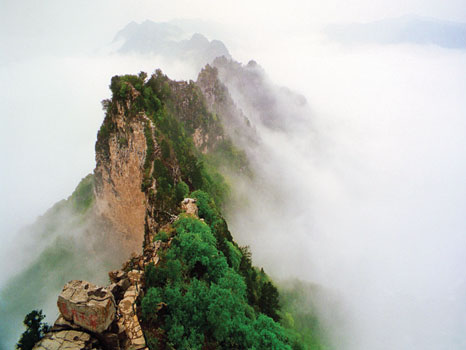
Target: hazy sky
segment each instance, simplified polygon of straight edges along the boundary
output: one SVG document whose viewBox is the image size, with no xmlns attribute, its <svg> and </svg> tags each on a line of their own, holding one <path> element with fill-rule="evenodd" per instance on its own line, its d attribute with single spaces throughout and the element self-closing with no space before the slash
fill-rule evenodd
<svg viewBox="0 0 466 350">
<path fill-rule="evenodd" d="M 439 332 L 454 333 L 465 318 L 463 296 L 466 288 L 463 270 L 466 197 L 465 178 L 466 55 L 464 51 L 405 45 L 386 47 L 341 47 L 325 40 L 318 28 L 327 23 L 370 21 L 409 14 L 466 22 L 466 4 L 464 0 L 438 1 L 428 0 L 286 1 L 125 1 L 115 0 L 49 1 L 0 1 L 0 198 L 0 233 L 4 242 L 0 248 L 0 264 L 5 265 L 10 240 L 17 228 L 32 221 L 57 201 L 70 195 L 78 181 L 94 169 L 94 147 L 97 131 L 103 119 L 100 101 L 109 96 L 108 85 L 112 75 L 149 71 L 161 66 L 172 78 L 183 79 L 195 78 L 197 74 L 180 62 L 167 62 L 159 58 L 109 55 L 108 47 L 117 31 L 131 21 L 189 19 L 211 39 L 223 40 L 233 56 L 240 61 L 257 60 L 276 83 L 293 88 L 306 96 L 313 112 L 312 121 L 320 140 L 319 148 L 304 135 L 288 138 L 264 133 L 265 144 L 275 151 L 272 158 L 285 157 L 283 177 L 302 190 L 299 200 L 314 203 L 299 209 L 299 213 L 282 213 L 287 220 L 272 221 L 259 213 L 250 224 L 265 227 L 264 236 L 280 227 L 286 232 L 294 226 L 298 239 L 283 249 L 291 258 L 282 264 L 279 259 L 271 262 L 266 255 L 283 246 L 283 235 L 250 237 L 257 261 L 282 275 L 286 267 L 292 273 L 346 293 L 343 297 L 352 313 L 348 318 L 354 321 L 354 339 L 346 343 L 351 350 L 396 348 L 396 340 L 402 341 L 400 349 L 452 349 Z M 274 163 L 263 165 L 262 171 L 278 171 Z M 311 234 L 302 228 L 313 218 Z M 405 322 L 396 321 L 400 314 L 405 318 Z"/>
<path fill-rule="evenodd" d="M 457 21 L 466 21 L 465 1 L 461 0 L 438 1 L 432 0 L 367 0 L 345 1 L 339 0 L 317 1 L 206 1 L 164 1 L 142 0 L 130 3 L 120 0 L 90 0 L 72 1 L 50 0 L 36 1 L 32 0 L 18 1 L 2 0 L 0 6 L 2 56 L 16 59 L 30 55 L 37 51 L 61 54 L 87 52 L 108 42 L 116 31 L 132 20 L 139 21 L 149 19 L 157 21 L 166 21 L 176 18 L 187 18 L 214 21 L 230 31 L 231 37 L 222 39 L 228 42 L 247 38 L 256 39 L 280 33 L 285 33 L 306 35 L 309 29 L 318 24 L 346 21 L 368 21 L 408 14 L 413 14 Z"/>
</svg>

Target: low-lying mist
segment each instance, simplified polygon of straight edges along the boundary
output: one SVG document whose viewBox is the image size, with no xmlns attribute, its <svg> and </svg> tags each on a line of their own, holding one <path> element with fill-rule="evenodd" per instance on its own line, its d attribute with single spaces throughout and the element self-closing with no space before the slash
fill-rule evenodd
<svg viewBox="0 0 466 350">
<path fill-rule="evenodd" d="M 239 205 L 229 211 L 229 225 L 240 243 L 250 245 L 256 262 L 285 283 L 292 276 L 315 284 L 321 289 L 314 303 L 336 349 L 458 349 L 466 346 L 466 338 L 462 327 L 466 320 L 466 280 L 463 270 L 466 243 L 464 215 L 466 207 L 466 140 L 466 104 L 461 95 L 465 90 L 465 55 L 462 51 L 449 52 L 430 47 L 422 48 L 405 46 L 354 48 L 350 51 L 325 46 L 304 48 L 300 57 L 283 55 L 277 60 L 270 58 L 264 62 L 265 71 L 286 79 L 277 83 L 290 83 L 307 97 L 311 109 L 305 112 L 307 121 L 285 131 L 273 130 L 260 122 L 261 111 L 255 111 L 245 102 L 247 91 L 230 87 L 240 106 L 255 123 L 261 144 L 248 149 L 256 177 L 251 183 L 238 181 L 234 187 Z M 275 108 L 285 121 L 297 112 L 292 104 L 274 103 Z"/>
<path fill-rule="evenodd" d="M 23 229 L 17 236 L 16 245 L 9 245 L 9 254 L 3 257 L 9 262 L 11 274 L 0 290 L 0 325 L 0 348 L 5 349 L 12 348 L 22 332 L 21 322 L 28 313 L 34 309 L 42 309 L 47 316 L 46 321 L 52 324 L 58 316 L 58 311 L 56 305 L 57 296 L 66 282 L 73 279 L 93 280 L 95 283 L 108 284 L 107 270 L 118 268 L 125 258 L 106 233 L 108 229 L 107 225 L 93 215 L 91 208 L 86 214 L 75 210 L 70 200 L 64 200 L 56 204 L 42 216 L 32 225 Z"/>
</svg>

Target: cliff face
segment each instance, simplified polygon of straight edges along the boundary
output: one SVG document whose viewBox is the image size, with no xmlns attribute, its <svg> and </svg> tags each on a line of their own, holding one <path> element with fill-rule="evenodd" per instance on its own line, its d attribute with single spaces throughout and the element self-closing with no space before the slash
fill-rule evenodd
<svg viewBox="0 0 466 350">
<path fill-rule="evenodd" d="M 128 119 L 126 116 L 138 92 L 134 92 L 125 103 L 116 101 L 108 111 L 104 123 L 112 131 L 107 135 L 104 131 L 99 133 L 96 150 L 96 167 L 94 171 L 95 179 L 95 194 L 96 200 L 95 207 L 96 213 L 109 221 L 112 225 L 114 238 L 121 245 L 123 252 L 126 256 L 133 252 L 139 252 L 144 235 L 144 221 L 146 209 L 146 202 L 145 195 L 141 190 L 141 185 L 143 178 L 144 163 L 147 149 L 143 124 L 149 120 L 143 113 Z"/>
</svg>

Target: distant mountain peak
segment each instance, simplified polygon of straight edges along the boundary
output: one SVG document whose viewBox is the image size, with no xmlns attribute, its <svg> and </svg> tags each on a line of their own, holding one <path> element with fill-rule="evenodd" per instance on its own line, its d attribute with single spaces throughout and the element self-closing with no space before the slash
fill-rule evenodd
<svg viewBox="0 0 466 350">
<path fill-rule="evenodd" d="M 225 56 L 226 58 L 232 58 L 226 46 L 219 40 L 214 40 L 210 41 L 206 36 L 201 33 L 197 32 L 192 33 L 186 32 L 176 25 L 169 23 L 146 20 L 139 24 L 135 22 L 131 22 L 116 34 L 113 42 L 121 41 L 121 46 L 116 50 L 120 53 L 131 53 L 161 55 L 175 59 L 181 59 L 189 61 L 195 65 L 198 70 L 206 64 L 211 62 L 217 57 Z"/>
</svg>

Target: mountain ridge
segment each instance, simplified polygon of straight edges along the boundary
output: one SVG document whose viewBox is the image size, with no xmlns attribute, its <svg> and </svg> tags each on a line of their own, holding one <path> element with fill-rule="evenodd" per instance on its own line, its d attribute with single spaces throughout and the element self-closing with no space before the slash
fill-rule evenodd
<svg viewBox="0 0 466 350">
<path fill-rule="evenodd" d="M 134 225 L 135 221 L 117 214 L 132 211 L 138 211 L 137 218 L 141 219 L 140 206 L 134 203 L 143 201 L 145 211 L 143 239 L 144 254 L 129 259 L 123 273 L 139 273 L 146 282 L 141 282 L 146 296 L 141 300 L 142 310 L 138 314 L 150 348 L 162 348 L 174 345 L 180 349 L 209 344 L 214 348 L 235 347 L 248 348 L 254 343 L 265 344 L 271 341 L 286 350 L 288 339 L 283 330 L 275 329 L 272 319 L 260 316 L 264 312 L 277 321 L 278 293 L 263 271 L 259 272 L 252 267 L 249 253 L 235 244 L 218 208 L 226 198 L 227 188 L 221 175 L 207 169 L 202 162 L 196 161 L 195 148 L 203 150 L 198 156 L 219 150 L 218 146 L 227 140 L 219 119 L 206 110 L 199 88 L 192 82 L 187 83 L 171 81 L 157 70 L 146 82 L 146 75 L 114 77 L 110 87 L 114 96 L 102 104 L 107 112 L 96 142 L 95 198 L 97 211 L 112 222 L 114 228 L 126 226 L 134 229 L 124 233 L 137 241 L 141 238 L 141 224 Z M 211 289 L 236 294 L 232 288 L 245 288 L 237 297 L 235 308 L 247 306 L 245 292 L 257 311 L 248 310 L 249 316 L 239 314 L 233 318 L 239 323 L 236 327 L 253 322 L 255 312 L 263 311 L 257 314 L 261 325 L 276 335 L 272 339 L 264 338 L 253 328 L 243 334 L 254 337 L 242 344 L 239 338 L 235 340 L 231 329 L 221 329 L 199 311 L 199 317 L 206 317 L 205 333 L 195 333 L 190 329 L 173 333 L 174 327 L 186 325 L 187 319 L 178 320 L 170 326 L 164 325 L 154 328 L 160 322 L 152 305 L 147 312 L 147 305 L 152 303 L 152 292 L 169 288 L 176 282 L 167 279 L 164 283 L 150 282 L 167 268 L 153 263 L 170 264 L 173 260 L 165 261 L 164 256 L 174 251 L 170 244 L 181 249 L 185 246 L 181 238 L 186 235 L 186 239 L 201 237 L 206 245 L 203 249 L 209 249 L 218 258 L 207 258 L 202 254 L 191 263 L 187 262 L 194 257 L 181 255 L 177 261 L 195 265 L 184 272 L 177 271 L 191 282 L 176 286 L 189 294 L 193 283 L 204 289 L 205 294 Z M 190 192 L 198 203 L 200 216 L 205 222 L 196 219 L 196 215 L 180 216 L 177 202 Z M 58 332 L 49 333 L 36 347 L 40 349 L 65 331 L 59 328 Z M 170 236 L 165 254 L 153 256 L 155 250 L 161 249 L 166 238 L 156 239 L 163 233 Z M 245 274 L 237 281 L 238 287 L 231 287 L 222 275 L 240 276 L 240 270 Z M 123 348 L 137 345 L 133 340 L 120 332 L 118 336 Z M 204 136 L 198 138 L 197 144 L 189 137 L 196 134 Z M 171 113 L 176 112 L 183 124 L 173 118 Z M 218 277 L 205 277 L 204 273 L 214 274 L 221 273 Z M 145 194 L 144 200 L 138 195 L 133 192 Z M 144 348 L 146 344 L 138 344 L 139 348 Z M 169 309 L 169 315 L 177 310 Z M 233 147 L 232 143 L 226 143 L 229 148 Z M 208 298 L 207 304 L 214 302 Z M 171 299 L 166 293 L 164 298 Z M 207 331 L 212 327 L 217 330 Z M 104 342 L 104 347 L 110 346 Z"/>
<path fill-rule="evenodd" d="M 270 306 L 268 315 L 277 320 L 278 294 L 274 285 L 263 271 L 255 269 L 252 265 L 249 252 L 234 243 L 225 220 L 220 213 L 229 195 L 230 177 L 254 177 L 250 168 L 248 152 L 237 148 L 238 143 L 253 145 L 260 142 L 254 124 L 236 104 L 227 86 L 222 81 L 229 71 L 255 77 L 257 87 L 266 86 L 264 73 L 256 63 L 244 66 L 225 57 L 203 67 L 196 82 L 172 81 L 158 69 L 149 79 L 143 71 L 138 75 L 115 76 L 110 83 L 113 98 L 102 102 L 106 116 L 99 131 L 96 146 L 96 167 L 93 174 L 83 179 L 72 196 L 53 211 L 66 224 L 51 228 L 52 232 L 67 231 L 73 232 L 79 228 L 69 239 L 57 235 L 52 246 L 39 256 L 37 261 L 11 283 L 9 287 L 1 291 L 2 297 L 12 307 L 22 305 L 16 311 L 9 310 L 9 315 L 24 314 L 29 310 L 43 305 L 64 283 L 63 276 L 58 279 L 63 282 L 48 283 L 50 264 L 60 265 L 71 279 L 88 279 L 105 286 L 105 274 L 101 269 L 108 271 L 125 261 L 134 267 L 136 261 L 144 258 L 136 253 L 143 246 L 153 252 L 154 238 L 162 231 L 176 232 L 173 221 L 179 215 L 181 194 L 197 193 L 195 200 L 205 203 L 199 208 L 200 216 L 208 215 L 211 222 L 208 228 L 218 243 L 214 247 L 225 259 L 230 269 L 244 260 L 242 278 L 246 283 L 246 304 L 255 305 L 246 320 L 255 313 L 260 314 Z M 26 296 L 14 292 L 23 285 L 38 285 L 42 291 L 36 296 L 32 305 Z M 302 334 L 292 332 L 290 316 L 286 316 L 288 326 L 286 335 L 280 336 L 283 347 L 291 338 L 297 347 Z M 73 328 L 57 319 L 61 331 Z M 275 117 L 268 126 L 282 128 Z M 269 296 L 267 302 L 261 299 L 262 292 Z M 167 340 L 162 337 L 158 340 L 166 345 Z M 255 335 L 249 342 L 259 341 Z M 67 210 L 75 220 L 69 220 Z M 79 241 L 80 237 L 86 237 L 86 242 Z"/>
</svg>

